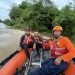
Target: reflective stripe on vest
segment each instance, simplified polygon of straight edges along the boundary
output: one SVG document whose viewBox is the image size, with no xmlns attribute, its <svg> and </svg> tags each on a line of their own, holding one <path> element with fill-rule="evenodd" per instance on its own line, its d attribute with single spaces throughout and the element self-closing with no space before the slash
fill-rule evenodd
<svg viewBox="0 0 75 75">
<path fill-rule="evenodd" d="M 62 55 L 67 53 L 68 51 L 64 48 L 55 48 L 55 54 L 58 55 Z"/>
</svg>

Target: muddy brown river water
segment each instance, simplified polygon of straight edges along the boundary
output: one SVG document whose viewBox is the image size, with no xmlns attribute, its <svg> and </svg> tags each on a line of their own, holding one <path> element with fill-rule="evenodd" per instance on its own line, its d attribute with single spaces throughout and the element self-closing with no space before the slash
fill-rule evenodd
<svg viewBox="0 0 75 75">
<path fill-rule="evenodd" d="M 19 41 L 21 36 L 23 35 L 24 32 L 18 30 L 10 29 L 5 27 L 4 24 L 3 27 L 2 26 L 0 26 L 1 28 L 0 28 L 0 62 L 8 56 L 19 48 Z M 0 24 L 1 25 L 1 24 Z"/>
</svg>

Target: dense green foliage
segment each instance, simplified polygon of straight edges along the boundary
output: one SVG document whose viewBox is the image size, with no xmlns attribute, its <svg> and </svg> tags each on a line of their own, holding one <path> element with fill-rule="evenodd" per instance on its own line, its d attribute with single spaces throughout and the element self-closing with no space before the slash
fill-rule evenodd
<svg viewBox="0 0 75 75">
<path fill-rule="evenodd" d="M 4 22 L 5 24 L 19 28 L 23 28 L 23 29 L 28 26 L 30 27 L 35 31 L 45 32 L 51 30 L 53 26 L 57 25 L 61 25 L 64 29 L 64 34 L 70 37 L 71 38 L 74 36 L 75 28 L 74 29 L 75 25 L 75 6 L 72 6 L 72 3 L 70 3 L 61 10 L 58 9 L 54 4 L 55 3 L 53 3 L 49 0 L 33 0 L 33 2 L 31 3 L 27 1 L 27 2 L 25 1 L 24 1 L 18 6 L 16 6 L 12 7 L 12 8 L 9 15 L 10 17 L 10 19 L 6 19 Z"/>
</svg>

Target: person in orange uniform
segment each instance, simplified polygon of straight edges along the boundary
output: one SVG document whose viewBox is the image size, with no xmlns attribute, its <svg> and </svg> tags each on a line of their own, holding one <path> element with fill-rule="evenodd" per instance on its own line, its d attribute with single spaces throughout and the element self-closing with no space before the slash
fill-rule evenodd
<svg viewBox="0 0 75 75">
<path fill-rule="evenodd" d="M 50 40 L 49 40 L 50 54 L 50 59 L 42 63 L 42 67 L 37 70 L 36 70 L 32 72 L 28 73 L 28 75 L 58 75 L 63 72 L 67 69 L 69 64 L 68 63 L 71 59 L 75 57 L 75 49 L 73 45 L 69 39 L 67 38 L 69 37 L 62 36 L 63 28 L 60 26 L 55 26 L 53 29 L 53 35 L 54 37 Z"/>
</svg>

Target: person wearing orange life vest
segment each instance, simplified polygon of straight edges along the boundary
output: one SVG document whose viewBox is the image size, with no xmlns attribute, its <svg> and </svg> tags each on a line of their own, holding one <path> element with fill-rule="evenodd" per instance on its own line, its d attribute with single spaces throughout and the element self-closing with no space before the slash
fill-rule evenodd
<svg viewBox="0 0 75 75">
<path fill-rule="evenodd" d="M 40 37 L 38 32 L 34 32 L 34 40 L 35 40 L 33 48 L 37 50 L 37 54 L 40 55 L 39 51 L 40 49 L 41 48 L 42 48 L 43 41 L 42 37 Z"/>
<path fill-rule="evenodd" d="M 50 59 L 42 63 L 42 67 L 37 70 L 36 70 L 32 72 L 28 73 L 28 75 L 58 75 L 63 72 L 67 69 L 69 64 L 68 64 L 72 58 L 75 58 L 75 49 L 73 45 L 69 39 L 67 38 L 69 37 L 61 36 L 63 31 L 63 28 L 60 26 L 55 26 L 53 29 L 53 33 L 54 37 L 49 41 L 50 53 Z"/>
<path fill-rule="evenodd" d="M 20 42 L 20 47 L 25 50 L 25 52 L 28 58 L 30 59 L 30 55 L 28 49 L 29 48 L 33 48 L 34 41 L 34 37 L 32 36 L 30 32 L 31 32 L 31 28 L 27 27 L 25 31 L 25 34 L 21 37 Z"/>
</svg>

